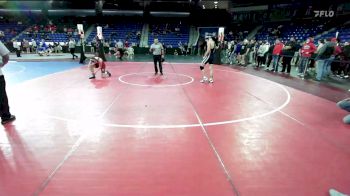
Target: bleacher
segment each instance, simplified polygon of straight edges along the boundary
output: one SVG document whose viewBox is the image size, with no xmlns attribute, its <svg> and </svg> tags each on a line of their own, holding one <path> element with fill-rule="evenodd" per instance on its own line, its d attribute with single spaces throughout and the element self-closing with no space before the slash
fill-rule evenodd
<svg viewBox="0 0 350 196">
<path fill-rule="evenodd" d="M 26 28 L 26 25 L 22 24 L 12 23 L 0 23 L 0 30 L 4 32 L 5 36 L 4 38 L 3 36 L 3 41 L 7 41 L 5 42 L 11 41 L 11 39 L 15 37 L 20 33 Z M 10 31 L 14 31 L 13 33 Z"/>
<path fill-rule="evenodd" d="M 150 45 L 154 42 L 154 38 L 158 38 L 159 42 L 167 46 L 178 47 L 178 43 L 180 42 L 184 44 L 189 42 L 189 27 L 188 25 L 174 24 L 161 24 L 157 25 L 153 24 L 150 27 L 149 39 L 148 44 Z M 177 29 L 178 31 L 175 30 Z"/>
<path fill-rule="evenodd" d="M 347 42 L 345 41 L 349 42 L 350 40 L 350 27 L 344 27 L 342 28 L 333 30 L 321 35 L 317 40 L 322 39 L 334 38 L 336 35 L 337 30 L 339 32 L 338 37 L 341 41 L 342 42 Z"/>
<path fill-rule="evenodd" d="M 141 40 L 138 40 L 137 36 L 137 32 L 140 31 L 141 33 L 143 25 L 142 23 L 118 23 L 120 24 L 116 24 L 108 25 L 108 28 L 106 28 L 106 24 L 99 26 L 102 26 L 103 35 L 105 40 L 110 41 L 114 41 L 114 40 L 118 41 L 119 39 L 123 41 L 127 41 L 126 40 L 130 43 L 137 43 Z M 97 33 L 96 27 L 91 33 L 87 39 L 87 42 L 90 42 L 96 37 Z"/>
<path fill-rule="evenodd" d="M 28 40 L 35 39 L 37 42 L 42 40 L 43 39 L 47 42 L 68 42 L 70 37 L 73 37 L 77 42 L 79 39 L 79 35 L 74 35 L 70 36 L 66 33 L 38 33 L 36 37 L 35 37 L 33 33 L 32 34 L 28 34 L 24 33 L 17 39 L 21 40 L 25 39 Z"/>
<path fill-rule="evenodd" d="M 76 26 L 72 24 L 66 23 L 62 24 L 62 23 L 57 26 L 57 28 L 53 32 L 46 28 L 46 24 L 38 24 L 31 26 L 24 32 L 18 37 L 18 40 L 24 40 L 22 39 L 30 40 L 34 39 L 38 42 L 39 42 L 43 39 L 47 42 L 63 42 L 65 43 L 69 41 L 70 37 L 73 37 L 77 42 L 80 38 L 79 35 L 74 35 L 74 34 L 76 30 Z M 72 31 L 71 35 L 67 35 L 69 34 L 63 30 L 64 27 L 72 29 Z M 37 33 L 34 32 L 35 26 L 39 27 Z"/>
<path fill-rule="evenodd" d="M 293 37 L 298 41 L 303 41 L 307 39 L 308 37 L 317 35 L 324 31 L 324 29 L 322 25 L 315 24 L 299 25 L 291 25 L 285 24 L 279 29 L 281 33 L 280 38 L 280 39 L 285 42 L 289 40 L 292 36 Z M 272 35 L 272 31 L 277 28 L 280 24 L 268 24 L 270 25 L 265 25 L 256 35 L 256 40 L 270 40 L 268 41 L 272 42 L 276 39 L 274 35 Z"/>
<path fill-rule="evenodd" d="M 312 36 L 314 37 L 320 33 L 324 31 L 323 26 L 320 26 L 316 24 L 315 25 L 311 25 L 295 26 L 294 27 L 292 26 L 288 28 L 284 28 L 286 29 L 282 32 L 282 39 L 283 41 L 287 41 L 292 37 L 299 41 L 305 41 L 308 37 Z"/>
</svg>

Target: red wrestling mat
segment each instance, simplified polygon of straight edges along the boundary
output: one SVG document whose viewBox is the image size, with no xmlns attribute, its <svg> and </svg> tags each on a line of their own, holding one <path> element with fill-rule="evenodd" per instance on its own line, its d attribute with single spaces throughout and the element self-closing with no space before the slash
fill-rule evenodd
<svg viewBox="0 0 350 196">
<path fill-rule="evenodd" d="M 112 74 L 112 78 L 102 78 L 98 73 L 95 80 L 89 80 L 88 69 L 84 67 L 54 74 L 20 84 L 8 89 L 11 111 L 18 117 L 15 122 L 4 127 L 0 132 L 0 195 L 192 195 L 270 195 L 327 195 L 328 188 L 336 188 L 345 192 L 350 192 L 350 135 L 349 126 L 344 125 L 341 120 L 346 113 L 338 109 L 333 102 L 242 72 L 224 67 L 215 66 L 213 85 L 199 83 L 201 76 L 198 64 L 176 64 L 164 63 L 164 76 L 154 76 L 153 63 L 107 63 L 107 68 Z"/>
</svg>

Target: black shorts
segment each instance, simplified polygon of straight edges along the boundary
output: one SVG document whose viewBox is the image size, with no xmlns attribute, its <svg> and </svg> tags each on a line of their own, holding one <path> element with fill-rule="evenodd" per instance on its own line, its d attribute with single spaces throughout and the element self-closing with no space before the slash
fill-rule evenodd
<svg viewBox="0 0 350 196">
<path fill-rule="evenodd" d="M 212 55 L 206 56 L 208 57 L 203 58 L 202 65 L 204 66 L 206 64 L 213 64 L 214 59 L 214 55 L 210 54 Z"/>
</svg>

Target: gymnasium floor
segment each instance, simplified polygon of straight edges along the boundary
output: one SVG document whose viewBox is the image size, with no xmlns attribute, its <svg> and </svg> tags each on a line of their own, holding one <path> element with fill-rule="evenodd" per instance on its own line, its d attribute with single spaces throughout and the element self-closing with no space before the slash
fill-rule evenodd
<svg viewBox="0 0 350 196">
<path fill-rule="evenodd" d="M 200 72 L 194 58 L 187 62 L 173 61 L 164 63 L 164 76 L 154 76 L 153 64 L 149 62 L 108 62 L 108 68 L 112 74 L 112 78 L 102 79 L 98 73 L 96 80 L 89 80 L 87 68 L 71 61 L 29 62 L 12 62 L 4 69 L 11 110 L 17 117 L 16 121 L 1 128 L 0 133 L 0 195 L 176 195 L 192 195 L 295 196 L 326 196 L 329 189 L 334 188 L 350 194 L 350 127 L 342 123 L 342 119 L 347 113 L 335 107 L 335 93 L 337 99 L 349 96 L 345 91 L 316 84 L 307 84 L 305 90 L 296 87 L 305 86 L 305 81 L 289 84 L 278 83 L 280 76 L 273 76 L 268 80 L 261 76 L 239 69 L 216 65 L 214 84 L 199 84 Z M 306 89 L 316 89 L 311 92 Z"/>
</svg>

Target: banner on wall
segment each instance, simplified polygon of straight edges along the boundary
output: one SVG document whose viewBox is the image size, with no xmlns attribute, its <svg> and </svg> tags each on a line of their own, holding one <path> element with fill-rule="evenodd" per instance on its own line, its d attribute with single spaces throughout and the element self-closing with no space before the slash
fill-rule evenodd
<svg viewBox="0 0 350 196">
<path fill-rule="evenodd" d="M 81 39 L 85 38 L 84 37 L 84 35 L 83 24 L 77 24 L 78 34 L 79 34 Z"/>
<path fill-rule="evenodd" d="M 102 28 L 103 27 L 99 26 L 97 28 L 97 36 L 100 40 L 103 39 Z"/>
<path fill-rule="evenodd" d="M 218 40 L 219 42 L 223 42 L 224 40 L 224 29 L 226 28 L 222 27 L 219 27 L 218 34 Z"/>
</svg>

